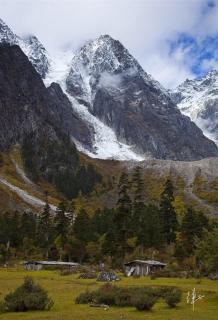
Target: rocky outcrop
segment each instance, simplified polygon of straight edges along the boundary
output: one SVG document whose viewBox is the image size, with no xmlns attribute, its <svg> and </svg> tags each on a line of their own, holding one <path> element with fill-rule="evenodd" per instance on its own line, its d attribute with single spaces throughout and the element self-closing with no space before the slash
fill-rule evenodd
<svg viewBox="0 0 218 320">
<path fill-rule="evenodd" d="M 72 65 L 69 75 L 66 81 L 68 93 L 75 97 L 81 103 L 87 107 L 91 113 L 113 129 L 120 141 L 132 145 L 136 152 L 144 155 L 162 159 L 185 160 L 194 160 L 212 156 L 218 156 L 218 151 L 216 145 L 204 136 L 201 130 L 187 117 L 181 114 L 176 105 L 171 99 L 168 93 L 149 75 L 144 71 L 138 63 L 123 46 L 119 41 L 112 39 L 110 36 L 106 35 L 100 37 L 96 40 L 89 43 L 82 47 L 73 58 Z"/>
<path fill-rule="evenodd" d="M 77 118 L 72 109 L 71 104 L 58 85 L 53 84 L 47 89 L 44 85 L 40 76 L 35 70 L 32 65 L 19 47 L 15 45 L 1 44 L 0 47 L 0 112 L 1 116 L 0 129 L 0 149 L 2 150 L 16 143 L 22 142 L 23 137 L 27 134 L 33 132 L 37 135 L 44 135 L 52 140 L 60 140 L 62 134 L 69 135 L 74 139 L 77 139 L 81 144 L 85 143 L 88 147 L 91 143 L 90 137 L 93 136 L 84 122 Z"/>
<path fill-rule="evenodd" d="M 93 128 L 89 126 L 83 121 L 79 117 L 73 110 L 72 105 L 67 96 L 63 92 L 59 84 L 53 82 L 47 89 L 50 100 L 50 110 L 52 114 L 53 119 L 53 123 L 58 124 L 61 130 L 63 130 L 70 135 L 73 140 L 80 143 L 84 147 L 91 151 L 92 148 L 93 134 Z"/>
</svg>

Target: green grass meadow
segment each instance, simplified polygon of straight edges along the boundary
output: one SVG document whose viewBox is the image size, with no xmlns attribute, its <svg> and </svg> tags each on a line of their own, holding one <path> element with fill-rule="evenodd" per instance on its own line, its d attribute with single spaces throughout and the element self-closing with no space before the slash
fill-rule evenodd
<svg viewBox="0 0 218 320">
<path fill-rule="evenodd" d="M 107 311 L 101 308 L 94 308 L 87 305 L 79 305 L 75 304 L 75 299 L 79 294 L 87 289 L 92 290 L 103 284 L 93 280 L 78 279 L 78 275 L 61 276 L 58 271 L 34 271 L 28 272 L 18 269 L 10 269 L 0 269 L 0 301 L 8 293 L 13 290 L 23 282 L 24 277 L 28 275 L 33 277 L 35 281 L 48 291 L 49 295 L 54 301 L 54 305 L 50 311 L 31 312 L 19 313 L 5 313 L 0 315 L 1 320 L 79 320 L 165 320 L 218 320 L 218 281 L 214 281 L 205 279 L 200 280 L 192 279 L 177 279 L 173 278 L 169 279 L 163 278 L 152 280 L 148 277 L 138 278 L 123 278 L 118 284 L 121 286 L 143 286 L 150 285 L 154 286 L 167 285 L 174 285 L 180 287 L 184 292 L 182 301 L 177 308 L 173 309 L 168 308 L 164 302 L 159 301 L 150 312 L 140 312 L 133 308 L 123 308 L 111 307 Z M 191 305 L 186 304 L 186 293 L 194 288 L 196 288 L 197 293 L 204 294 L 205 298 L 196 303 L 195 310 L 193 313 Z"/>
</svg>

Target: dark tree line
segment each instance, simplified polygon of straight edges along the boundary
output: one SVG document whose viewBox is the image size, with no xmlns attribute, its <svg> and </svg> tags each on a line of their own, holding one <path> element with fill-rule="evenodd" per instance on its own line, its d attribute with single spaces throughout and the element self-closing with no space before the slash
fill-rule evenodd
<svg viewBox="0 0 218 320">
<path fill-rule="evenodd" d="M 76 198 L 80 192 L 85 195 L 91 192 L 97 183 L 101 183 L 102 179 L 101 175 L 97 172 L 91 164 L 86 166 L 81 163 L 76 148 L 68 136 L 64 136 L 61 142 L 51 140 L 47 137 L 39 138 L 34 134 L 25 136 L 22 146 L 22 155 L 27 173 L 34 182 L 38 182 L 40 178 L 43 178 L 56 186 L 57 190 L 61 192 L 69 199 Z"/>
<path fill-rule="evenodd" d="M 174 254 L 179 260 L 194 254 L 196 247 L 196 238 L 201 239 L 205 229 L 211 228 L 207 217 L 191 208 L 187 209 L 181 222 L 178 222 L 176 212 L 173 205 L 174 199 L 174 189 L 171 181 L 167 180 L 164 185 L 158 206 L 147 202 L 144 195 L 144 183 L 140 168 L 136 168 L 130 178 L 126 173 L 122 173 L 118 183 L 118 199 L 115 208 L 98 210 L 91 216 L 83 209 L 76 213 L 74 203 L 66 205 L 64 201 L 60 203 L 55 214 L 51 212 L 48 203 L 38 217 L 31 213 L 5 213 L 0 215 L 0 258 L 3 262 L 13 255 L 19 255 L 25 257 L 38 257 L 48 259 L 73 260 L 81 262 L 85 261 L 95 263 L 102 261 L 109 261 L 120 266 L 129 255 L 143 257 L 146 250 L 151 248 L 163 251 L 169 246 L 175 247 Z"/>
</svg>

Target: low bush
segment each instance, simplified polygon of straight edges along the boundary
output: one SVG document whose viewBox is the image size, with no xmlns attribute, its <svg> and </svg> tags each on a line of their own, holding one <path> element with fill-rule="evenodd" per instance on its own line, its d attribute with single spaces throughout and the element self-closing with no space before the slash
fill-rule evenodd
<svg viewBox="0 0 218 320">
<path fill-rule="evenodd" d="M 170 308 L 174 308 L 181 300 L 182 296 L 182 292 L 181 289 L 177 288 L 174 288 L 170 290 L 165 294 L 164 298 L 166 302 Z"/>
<path fill-rule="evenodd" d="M 101 287 L 100 288 L 96 293 L 96 298 L 99 300 L 95 302 L 97 302 L 103 304 L 112 305 L 116 305 L 116 297 L 118 293 L 119 289 L 117 287 L 110 284 L 106 284 Z"/>
<path fill-rule="evenodd" d="M 139 293 L 133 297 L 132 298 L 132 304 L 137 310 L 142 311 L 146 310 L 147 311 L 151 310 L 154 305 L 156 302 L 158 298 L 155 296 L 151 294 L 151 295 L 147 293 L 141 293 L 143 292 Z"/>
<path fill-rule="evenodd" d="M 131 306 L 132 304 L 132 299 L 133 291 L 131 290 L 132 289 L 126 288 L 119 289 L 121 288 L 117 289 L 115 299 L 115 305 L 121 307 Z"/>
<path fill-rule="evenodd" d="M 82 293 L 76 298 L 75 303 L 78 304 L 86 304 L 94 302 L 96 302 L 96 295 L 97 297 L 96 291 L 87 291 L 89 290 L 86 291 Z"/>
<path fill-rule="evenodd" d="M 177 287 L 171 286 L 158 286 L 160 287 L 156 287 L 155 290 L 155 294 L 158 298 L 162 298 L 165 299 L 165 296 L 175 288 Z"/>
<path fill-rule="evenodd" d="M 79 295 L 76 300 L 76 303 L 89 303 L 106 304 L 106 305 L 122 307 L 133 306 L 138 310 L 150 310 L 159 298 L 163 298 L 170 307 L 175 307 L 181 300 L 182 293 L 180 289 L 176 287 L 170 287 L 166 286 L 160 287 L 128 287 L 124 288 L 115 286 L 108 283 L 101 287 L 97 290 L 91 292 L 87 291 Z"/>
<path fill-rule="evenodd" d="M 9 312 L 23 312 L 31 310 L 48 310 L 53 306 L 53 302 L 48 296 L 46 291 L 38 285 L 35 284 L 32 278 L 29 277 L 25 278 L 24 283 L 13 292 L 6 295 L 3 302 L 1 306 L 2 311 Z"/>
</svg>

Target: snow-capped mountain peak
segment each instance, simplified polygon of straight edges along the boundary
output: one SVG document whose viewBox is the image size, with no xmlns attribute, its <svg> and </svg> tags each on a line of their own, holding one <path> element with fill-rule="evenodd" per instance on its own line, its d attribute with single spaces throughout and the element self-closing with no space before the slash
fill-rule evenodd
<svg viewBox="0 0 218 320">
<path fill-rule="evenodd" d="M 36 68 L 39 74 L 44 78 L 48 72 L 49 67 L 51 62 L 50 60 L 51 60 L 45 48 L 44 47 L 35 35 L 31 35 L 22 40 L 21 38 L 20 45 L 24 52 L 28 57 L 29 59 Z"/>
<path fill-rule="evenodd" d="M 117 84 L 117 80 L 122 80 L 122 78 L 129 75 L 134 76 L 140 76 L 147 85 L 157 90 L 159 95 L 161 95 L 163 99 L 169 100 L 168 92 L 150 75 L 145 72 L 137 61 L 121 43 L 120 41 L 114 39 L 109 35 L 101 35 L 96 39 L 88 42 L 81 48 L 77 51 L 72 60 L 72 65 L 71 70 L 67 79 L 67 85 L 77 98 L 84 101 L 89 104 L 91 104 L 95 95 L 97 85 L 102 84 L 106 85 Z M 110 76 L 114 76 L 112 80 Z"/>
<path fill-rule="evenodd" d="M 217 131 L 218 127 L 218 70 L 212 70 L 200 79 L 188 80 L 188 79 L 174 90 L 172 91 L 171 96 L 173 100 L 177 103 L 180 109 L 184 114 L 189 116 L 203 131 L 206 136 L 218 143 L 218 135 Z"/>
<path fill-rule="evenodd" d="M 145 157 L 149 156 L 165 158 L 178 159 L 196 158 L 205 152 L 202 148 L 202 144 L 207 144 L 201 132 L 188 118 L 181 115 L 176 106 L 172 101 L 168 92 L 161 85 L 145 72 L 138 62 L 120 42 L 107 35 L 102 35 L 96 39 L 88 42 L 81 48 L 77 51 L 72 59 L 71 68 L 66 80 L 66 90 L 68 95 L 74 99 L 74 105 L 78 102 L 78 110 L 84 110 L 83 116 L 92 121 L 94 129 L 99 121 L 108 127 L 112 129 L 119 142 L 132 146 L 132 151 Z M 195 142 L 195 147 L 193 147 L 193 141 L 188 137 L 194 135 L 199 138 Z M 182 141 L 182 146 L 177 150 L 177 144 L 179 140 Z M 212 144 L 207 146 L 212 150 L 217 148 Z M 196 151 L 201 149 L 200 153 L 197 155 Z M 98 119 L 97 123 L 94 119 Z"/>
<path fill-rule="evenodd" d="M 18 38 L 7 25 L 4 21 L 0 19 L 0 43 L 3 42 L 9 43 L 12 44 L 18 44 L 19 40 Z"/>
<path fill-rule="evenodd" d="M 88 42 L 74 54 L 70 51 L 51 59 L 43 46 L 35 36 L 30 36 L 26 38 L 22 38 L 13 33 L 5 23 L 1 22 L 0 27 L 0 42 L 7 42 L 11 44 L 18 44 L 44 80 L 45 84 L 49 86 L 48 91 L 52 94 L 55 110 L 60 110 L 64 105 L 73 108 L 73 121 L 66 122 L 72 139 L 80 150 L 94 157 L 105 159 L 111 158 L 122 160 L 141 160 L 147 157 L 151 157 L 164 159 L 187 160 L 199 159 L 210 156 L 216 156 L 218 151 L 214 143 L 203 136 L 202 132 L 192 123 L 188 117 L 183 116 L 172 101 L 168 92 L 156 81 L 150 75 L 146 73 L 137 61 L 121 43 L 108 35 L 103 35 L 92 41 Z M 68 115 L 63 111 L 63 117 L 67 120 Z M 54 81 L 58 82 L 61 88 L 56 84 L 49 85 Z M 19 48 L 12 48 L 16 51 Z"/>
<path fill-rule="evenodd" d="M 32 35 L 29 36 L 25 38 L 22 38 L 16 35 L 8 26 L 4 21 L 0 19 L 0 43 L 6 42 L 12 45 L 15 44 L 20 46 L 23 51 L 28 57 L 31 62 L 39 74 L 44 78 L 48 72 L 49 67 L 50 63 L 50 59 L 48 54 L 46 50 L 37 38 L 36 36 Z"/>
</svg>

